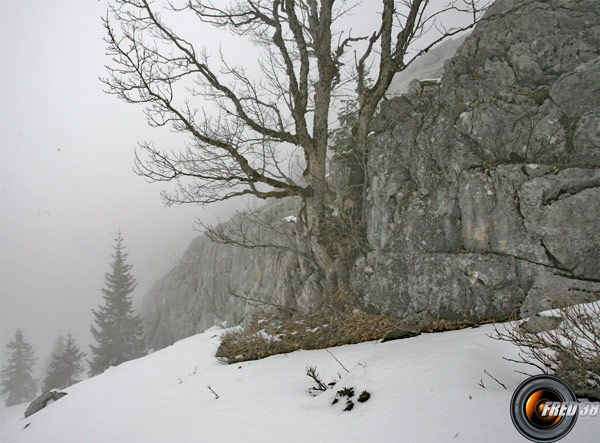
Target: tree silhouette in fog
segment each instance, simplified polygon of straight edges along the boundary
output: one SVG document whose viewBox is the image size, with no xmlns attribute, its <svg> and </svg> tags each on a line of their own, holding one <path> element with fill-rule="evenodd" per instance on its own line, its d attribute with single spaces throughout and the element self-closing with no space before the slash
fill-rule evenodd
<svg viewBox="0 0 600 443">
<path fill-rule="evenodd" d="M 36 383 L 32 375 L 33 370 L 33 366 L 36 360 L 32 346 L 25 341 L 23 333 L 21 329 L 18 328 L 12 341 L 8 343 L 7 348 L 8 362 L 2 370 L 0 374 L 2 388 L 0 394 L 5 397 L 5 402 L 6 406 L 10 406 L 22 403 L 30 400 L 36 395 Z"/>
<path fill-rule="evenodd" d="M 79 381 L 77 377 L 83 370 L 81 360 L 86 354 L 81 351 L 75 340 L 69 332 L 64 339 L 61 335 L 60 340 L 63 342 L 61 347 L 53 352 L 51 362 L 46 376 L 44 380 L 44 391 L 55 389 L 60 389 L 65 388 Z"/>
<path fill-rule="evenodd" d="M 141 316 L 135 314 L 132 307 L 131 294 L 135 288 L 137 283 L 131 272 L 132 266 L 126 262 L 128 254 L 124 252 L 125 248 L 120 231 L 115 240 L 114 252 L 112 256 L 113 260 L 110 265 L 111 269 L 105 276 L 105 286 L 102 290 L 104 300 L 104 304 L 93 310 L 94 320 L 91 331 L 98 345 L 91 345 L 92 357 L 89 374 L 93 376 L 101 373 L 109 367 L 144 355 L 145 348 Z"/>
</svg>

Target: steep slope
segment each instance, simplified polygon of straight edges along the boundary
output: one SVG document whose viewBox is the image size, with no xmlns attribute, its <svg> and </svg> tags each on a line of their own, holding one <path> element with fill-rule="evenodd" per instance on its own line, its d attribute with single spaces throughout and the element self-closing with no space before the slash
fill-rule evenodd
<svg viewBox="0 0 600 443">
<path fill-rule="evenodd" d="M 259 442 L 263 443 L 298 442 L 474 442 L 524 442 L 513 426 L 509 414 L 509 403 L 513 391 L 524 377 L 501 357 L 516 357 L 512 345 L 487 338 L 494 329 L 489 325 L 480 328 L 433 334 L 384 343 L 371 342 L 334 348 L 329 351 L 350 371 L 345 371 L 326 350 L 300 351 L 236 365 L 219 364 L 213 357 L 221 330 L 212 329 L 148 356 L 110 369 L 103 374 L 67 388 L 68 395 L 27 419 L 21 417 L 26 405 L 3 411 L 2 442 L 29 443 L 45 441 L 67 443 Z M 353 386 L 357 395 L 367 389 L 372 397 L 365 403 L 357 403 L 352 411 L 344 412 L 345 401 L 332 405 L 335 389 L 314 397 L 306 393 L 311 381 L 304 375 L 306 365 L 315 365 L 326 382 L 338 378 L 336 389 Z M 599 417 L 581 417 L 564 442 L 592 443 L 597 440 Z M 484 370 L 506 385 L 506 390 L 486 374 Z M 207 385 L 220 396 L 217 400 Z"/>
</svg>

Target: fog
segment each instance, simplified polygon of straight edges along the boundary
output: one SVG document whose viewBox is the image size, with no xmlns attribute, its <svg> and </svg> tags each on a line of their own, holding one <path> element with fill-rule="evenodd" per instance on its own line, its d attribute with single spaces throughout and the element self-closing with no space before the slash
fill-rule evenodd
<svg viewBox="0 0 600 443">
<path fill-rule="evenodd" d="M 92 320 L 91 309 L 101 303 L 105 272 L 109 270 L 114 236 L 118 230 L 122 231 L 138 286 L 133 296 L 137 302 L 158 278 L 166 273 L 198 233 L 194 228 L 197 215 L 210 224 L 217 216 L 226 217 L 230 210 L 228 204 L 203 209 L 197 206 L 164 207 L 159 199 L 160 186 L 149 184 L 133 173 L 133 150 L 137 142 L 149 138 L 165 145 L 177 143 L 177 137 L 167 130 L 152 129 L 146 123 L 141 107 L 126 104 L 104 93 L 99 77 L 105 75 L 104 65 L 107 61 L 100 17 L 106 13 L 105 1 L 2 1 L 0 18 L 1 46 L 1 113 L 0 122 L 1 144 L 1 293 L 0 315 L 2 355 L 17 328 L 22 328 L 26 338 L 36 349 L 39 370 L 43 371 L 52 346 L 58 333 L 71 331 L 84 350 L 93 342 L 89 331 Z"/>
<path fill-rule="evenodd" d="M 124 103 L 104 93 L 99 77 L 105 76 L 105 53 L 104 32 L 100 18 L 106 14 L 106 0 L 48 0 L 42 1 L 0 0 L 0 75 L 1 217 L 0 328 L 2 352 L 17 328 L 22 328 L 26 338 L 34 347 L 38 358 L 37 375 L 42 376 L 57 334 L 70 331 L 84 350 L 93 342 L 90 331 L 93 319 L 91 310 L 103 301 L 100 289 L 104 286 L 104 273 L 109 270 L 114 236 L 121 229 L 138 286 L 133 296 L 136 304 L 155 281 L 167 272 L 183 253 L 191 240 L 197 235 L 195 221 L 198 216 L 207 224 L 228 216 L 233 210 L 232 202 L 203 208 L 196 206 L 163 207 L 160 198 L 161 185 L 151 185 L 133 173 L 133 150 L 137 142 L 151 139 L 158 147 L 174 147 L 182 140 L 166 129 L 153 129 L 147 125 L 141 107 Z M 212 44 L 217 37 L 222 50 L 240 64 L 256 57 L 248 46 L 194 22 L 198 38 Z M 358 13 L 354 19 L 356 27 L 371 27 Z"/>
</svg>

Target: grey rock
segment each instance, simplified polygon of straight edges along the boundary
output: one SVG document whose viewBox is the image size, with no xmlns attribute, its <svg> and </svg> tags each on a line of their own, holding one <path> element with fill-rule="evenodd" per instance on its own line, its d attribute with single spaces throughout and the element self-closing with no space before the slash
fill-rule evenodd
<svg viewBox="0 0 600 443">
<path fill-rule="evenodd" d="M 56 401 L 68 394 L 67 393 L 54 390 L 50 391 L 45 392 L 33 401 L 31 403 L 25 411 L 24 416 L 26 418 L 32 415 L 46 407 L 50 402 Z"/>
<path fill-rule="evenodd" d="M 429 79 L 435 79 L 440 77 L 443 71 L 445 61 L 453 55 L 464 40 L 466 36 L 462 36 L 458 38 L 447 40 L 432 49 L 422 56 L 418 58 L 404 71 L 394 77 L 386 95 L 390 97 L 401 95 L 409 91 L 409 88 L 413 85 L 420 88 L 421 84 L 413 83 L 416 78 L 416 80 Z"/>
<path fill-rule="evenodd" d="M 600 297 L 600 70 L 600 19 L 595 1 L 552 0 L 544 3 L 521 0 L 499 0 L 445 66 L 440 86 L 414 87 L 404 96 L 384 102 L 374 124 L 375 132 L 370 150 L 367 213 L 367 236 L 373 251 L 355 264 L 351 286 L 374 308 L 398 315 L 411 325 L 425 327 L 441 322 L 461 324 L 504 319 L 517 315 L 530 315 L 553 306 L 553 299 L 588 300 Z"/>
<path fill-rule="evenodd" d="M 544 316 L 536 315 L 523 322 L 520 326 L 525 332 L 533 333 L 537 333 L 550 331 L 556 329 L 560 325 L 561 321 L 560 318 Z"/>
<path fill-rule="evenodd" d="M 198 333 L 214 325 L 234 326 L 250 317 L 256 310 L 276 310 L 273 305 L 295 309 L 295 301 L 289 292 L 295 283 L 289 271 L 298 265 L 294 254 L 286 250 L 260 247 L 249 249 L 237 246 L 215 243 L 205 235 L 201 235 L 192 242 L 179 263 L 166 275 L 157 281 L 143 299 L 142 312 L 148 344 L 155 349 L 160 349 L 188 336 Z M 283 219 L 295 214 L 296 202 L 290 199 L 269 204 L 255 215 L 268 225 L 272 225 L 282 233 L 293 224 Z M 266 228 L 253 225 L 247 234 L 254 242 L 286 245 L 287 239 Z M 241 223 L 240 215 L 226 223 L 225 227 L 233 227 Z"/>
<path fill-rule="evenodd" d="M 466 250 L 479 251 L 487 251 L 519 257 L 530 261 L 547 265 L 551 264 L 539 239 L 531 234 L 526 228 L 522 212 L 522 206 L 519 191 L 528 179 L 526 169 L 519 165 L 498 165 L 497 167 L 465 171 L 459 178 L 459 193 L 458 197 L 462 223 L 461 229 L 462 244 Z"/>
<path fill-rule="evenodd" d="M 420 335 L 420 332 L 415 332 L 407 330 L 394 330 L 389 333 L 383 338 L 381 342 L 383 343 L 389 341 L 401 339 L 410 338 Z"/>
<path fill-rule="evenodd" d="M 355 266 L 353 286 L 360 289 L 367 303 L 382 311 L 388 312 L 405 320 L 406 325 L 415 328 L 424 328 L 434 326 L 441 320 L 448 324 L 476 323 L 501 317 L 504 318 L 518 311 L 525 294 L 522 282 L 519 260 L 513 257 L 499 255 L 470 253 L 428 253 L 407 255 L 399 252 L 398 253 L 375 251 Z M 370 276 L 363 271 L 369 266 L 375 272 Z"/>
<path fill-rule="evenodd" d="M 556 173 L 537 178 L 524 183 L 520 191 L 521 209 L 527 231 L 540 240 L 550 260 L 555 267 L 566 270 L 576 276 L 591 279 L 600 280 L 600 263 L 598 255 L 600 248 L 600 169 L 584 169 L 568 168 Z"/>
<path fill-rule="evenodd" d="M 530 317 L 539 312 L 555 308 L 564 307 L 565 303 L 572 304 L 584 303 L 596 300 L 600 298 L 600 282 L 582 280 L 561 272 L 552 267 L 540 267 L 529 265 L 529 269 L 524 269 L 522 274 L 527 288 L 527 294 L 521 305 L 520 311 L 521 317 Z"/>
</svg>

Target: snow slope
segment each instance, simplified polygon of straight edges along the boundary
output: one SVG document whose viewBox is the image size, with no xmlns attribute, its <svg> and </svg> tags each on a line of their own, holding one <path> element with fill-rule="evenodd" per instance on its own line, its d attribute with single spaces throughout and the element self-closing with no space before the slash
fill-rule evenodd
<svg viewBox="0 0 600 443">
<path fill-rule="evenodd" d="M 302 351 L 234 365 L 220 364 L 214 357 L 221 331 L 214 328 L 143 358 L 123 364 L 67 389 L 69 395 L 27 419 L 22 418 L 25 405 L 2 409 L 1 441 L 6 443 L 43 442 L 69 443 L 202 442 L 519 442 L 526 441 L 512 425 L 509 414 L 509 402 L 514 389 L 525 377 L 512 371 L 515 367 L 501 358 L 517 355 L 512 345 L 487 338 L 494 326 L 488 325 L 477 328 L 432 334 L 384 343 L 374 342 L 331 348 L 331 353 L 348 369 L 349 373 L 325 350 Z M 581 419 L 563 442 L 600 442 L 600 416 Z M 344 401 L 332 406 L 336 388 L 351 387 L 359 394 L 364 388 L 371 393 L 371 399 L 348 412 L 343 411 Z M 325 382 L 342 375 L 335 388 L 315 397 L 306 393 L 311 381 L 305 374 L 306 364 L 316 365 Z M 484 373 L 484 369 L 507 386 L 506 390 Z M 211 386 L 220 397 L 216 399 L 206 386 Z M 482 379 L 485 389 L 478 385 Z"/>
</svg>

